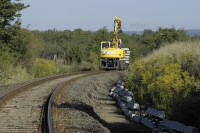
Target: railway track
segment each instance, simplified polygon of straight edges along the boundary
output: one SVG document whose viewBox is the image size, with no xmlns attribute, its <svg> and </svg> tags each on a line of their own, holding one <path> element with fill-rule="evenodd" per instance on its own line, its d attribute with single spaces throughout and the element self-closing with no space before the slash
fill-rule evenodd
<svg viewBox="0 0 200 133">
<path fill-rule="evenodd" d="M 0 131 L 1 133 L 14 132 L 44 132 L 43 128 L 40 127 L 45 125 L 43 124 L 44 125 L 41 124 L 43 115 L 42 116 L 44 102 L 45 103 L 46 102 L 48 97 L 52 92 L 54 90 L 58 90 L 54 88 L 56 88 L 60 87 L 60 83 L 62 87 L 63 87 L 74 80 L 89 74 L 87 73 L 82 73 L 80 74 L 77 73 L 73 74 L 67 74 L 55 76 L 43 79 L 38 80 L 20 87 L 13 91 L 1 97 L 0 102 L 0 119 L 1 117 L 0 126 Z"/>
<path fill-rule="evenodd" d="M 145 127 L 138 124 L 131 123 L 121 114 L 116 113 L 118 110 L 112 101 L 112 100 L 107 94 L 109 91 L 108 83 L 113 83 L 118 77 L 116 73 L 111 72 L 106 72 L 106 74 L 102 74 L 89 76 L 83 79 L 80 77 L 73 79 L 75 81 L 68 81 L 71 82 L 66 85 L 61 85 L 57 87 L 56 91 L 54 91 L 49 99 L 48 105 L 46 107 L 46 112 L 48 127 L 46 131 L 51 133 L 56 132 L 63 132 L 67 133 L 74 132 L 109 132 L 123 132 L 121 131 L 130 132 L 135 132 L 137 131 L 142 132 L 146 132 L 147 130 Z"/>
<path fill-rule="evenodd" d="M 44 118 L 43 125 L 43 132 L 47 132 L 51 133 L 58 132 L 65 132 L 69 131 L 70 133 L 70 129 L 66 130 L 63 130 L 59 128 L 58 128 L 57 124 L 58 125 L 57 121 L 54 119 L 60 116 L 60 111 L 57 107 L 56 101 L 60 99 L 60 96 L 62 92 L 65 88 L 69 87 L 73 84 L 78 80 L 84 77 L 98 74 L 103 72 L 95 72 L 93 73 L 88 73 L 90 74 L 80 76 L 72 79 L 68 81 L 64 82 L 55 88 L 53 92 L 50 95 L 46 104 L 43 114 Z M 62 121 L 62 118 L 59 118 L 59 121 Z"/>
</svg>

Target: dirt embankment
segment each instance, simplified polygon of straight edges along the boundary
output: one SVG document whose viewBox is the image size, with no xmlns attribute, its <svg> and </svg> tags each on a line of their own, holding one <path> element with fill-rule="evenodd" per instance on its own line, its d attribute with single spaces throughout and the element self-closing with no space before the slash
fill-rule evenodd
<svg viewBox="0 0 200 133">
<path fill-rule="evenodd" d="M 123 73 L 114 71 L 115 72 L 110 72 L 93 76 L 87 77 L 78 81 L 74 85 L 69 88 L 66 88 L 57 104 L 59 112 L 59 116 L 53 118 L 56 123 L 57 129 L 60 129 L 60 132 L 145 132 L 149 131 L 144 126 L 137 123 L 133 123 L 126 119 L 114 102 L 111 97 L 108 96 L 110 90 L 121 76 L 123 76 Z"/>
</svg>

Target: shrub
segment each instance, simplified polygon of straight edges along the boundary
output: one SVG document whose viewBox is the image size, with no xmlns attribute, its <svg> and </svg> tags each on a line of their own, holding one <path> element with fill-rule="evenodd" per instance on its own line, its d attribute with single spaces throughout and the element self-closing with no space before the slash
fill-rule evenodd
<svg viewBox="0 0 200 133">
<path fill-rule="evenodd" d="M 186 43 L 177 43 L 163 47 L 147 57 L 143 59 L 137 61 L 130 66 L 129 74 L 126 76 L 127 82 L 126 87 L 131 88 L 135 95 L 135 98 L 139 100 L 139 101 L 147 106 L 153 106 L 159 109 L 164 109 L 162 110 L 170 111 L 170 107 L 178 103 L 182 99 L 188 96 L 194 91 L 196 86 L 200 79 L 199 75 L 200 61 L 200 43 L 196 42 L 190 42 Z"/>
<path fill-rule="evenodd" d="M 13 66 L 15 61 L 14 60 L 12 55 L 7 52 L 3 51 L 0 50 L 0 84 L 6 84 L 7 82 L 7 81 L 14 72 L 13 73 L 14 69 Z"/>
<path fill-rule="evenodd" d="M 9 77 L 9 79 L 7 79 L 6 84 L 9 84 L 18 83 L 34 79 L 34 77 L 29 74 L 25 68 L 24 69 L 21 65 L 17 65 L 19 66 L 13 67 L 13 72 Z"/>
<path fill-rule="evenodd" d="M 56 65 L 54 61 L 43 59 L 36 59 L 33 64 L 31 71 L 32 75 L 35 77 L 42 77 L 51 75 L 57 73 L 58 71 L 56 67 Z"/>
<path fill-rule="evenodd" d="M 20 65 L 16 65 L 16 61 L 13 56 L 9 53 L 4 51 L 0 51 L 0 85 L 10 84 L 19 82 L 26 81 L 34 78 L 28 74 L 27 70 Z"/>
</svg>

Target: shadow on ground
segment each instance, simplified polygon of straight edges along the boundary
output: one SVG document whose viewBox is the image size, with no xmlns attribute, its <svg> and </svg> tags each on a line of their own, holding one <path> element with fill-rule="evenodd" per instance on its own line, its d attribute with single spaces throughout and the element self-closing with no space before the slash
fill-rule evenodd
<svg viewBox="0 0 200 133">
<path fill-rule="evenodd" d="M 66 108 L 78 110 L 86 113 L 92 117 L 96 120 L 100 122 L 103 126 L 107 128 L 113 133 L 119 133 L 123 132 L 130 133 L 145 133 L 143 132 L 147 133 L 151 131 L 148 129 L 143 129 L 142 130 L 141 125 L 137 123 L 134 123 L 136 124 L 129 122 L 131 123 L 122 123 L 118 122 L 112 123 L 108 123 L 104 120 L 99 117 L 94 111 L 93 107 L 92 107 L 89 105 L 82 103 L 77 103 L 79 104 L 73 103 L 63 103 L 59 105 L 56 107 L 61 108 Z M 140 125 L 140 126 L 138 126 L 136 125 Z M 116 112 L 119 113 L 121 112 Z"/>
</svg>

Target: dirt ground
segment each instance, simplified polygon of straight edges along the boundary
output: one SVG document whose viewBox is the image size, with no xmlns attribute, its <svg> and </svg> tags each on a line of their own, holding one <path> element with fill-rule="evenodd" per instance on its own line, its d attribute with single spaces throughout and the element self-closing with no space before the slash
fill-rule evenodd
<svg viewBox="0 0 200 133">
<path fill-rule="evenodd" d="M 111 72 L 108 71 L 107 73 L 83 78 L 70 87 L 65 89 L 61 96 L 59 100 L 56 104 L 58 112 L 54 115 L 53 119 L 56 124 L 55 125 L 59 132 L 111 132 L 115 133 L 124 132 L 149 132 L 151 131 L 142 125 L 137 123 L 131 122 L 123 115 L 119 109 L 116 104 L 109 95 L 109 91 L 114 85 L 119 78 L 124 75 L 124 72 L 115 71 Z"/>
</svg>

